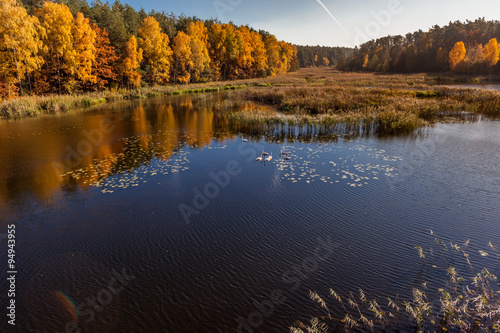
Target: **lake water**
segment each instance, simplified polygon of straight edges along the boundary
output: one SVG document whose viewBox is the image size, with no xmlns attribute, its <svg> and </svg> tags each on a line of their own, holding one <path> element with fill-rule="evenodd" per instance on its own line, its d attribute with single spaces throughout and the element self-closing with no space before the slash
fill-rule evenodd
<svg viewBox="0 0 500 333">
<path fill-rule="evenodd" d="M 486 83 L 484 84 L 460 84 L 450 86 L 453 87 L 472 88 L 479 89 L 492 90 L 496 91 L 500 91 L 500 84 L 496 83 L 489 83 L 491 84 Z"/>
<path fill-rule="evenodd" d="M 2 313 L 1 332 L 162 332 L 286 332 L 293 323 L 322 313 L 308 298 L 309 289 L 326 296 L 330 287 L 342 295 L 362 289 L 371 298 L 379 298 L 384 305 L 386 297 L 411 298 L 411 289 L 427 281 L 431 290 L 444 286 L 446 267 L 424 267 L 415 247 L 429 248 L 436 245 L 431 230 L 446 242 L 470 242 L 468 249 L 474 266 L 493 264 L 492 273 L 500 274 L 495 256 L 483 257 L 478 250 L 488 251 L 488 241 L 500 246 L 500 122 L 482 119 L 462 124 L 442 124 L 407 135 L 388 137 L 293 138 L 241 134 L 217 115 L 215 103 L 224 97 L 214 94 L 202 108 L 195 97 L 185 96 L 111 104 L 62 115 L 0 122 L 0 191 L 2 292 L 8 289 L 6 282 L 7 225 L 16 224 L 16 327 L 8 326 Z M 272 161 L 264 164 L 254 160 L 263 150 L 273 155 Z M 428 254 L 428 261 L 439 260 L 438 251 Z M 2 310 L 7 306 L 7 296 L 2 295 Z M 288 153 L 288 160 L 279 154 L 282 148 Z M 340 309 L 333 307 L 331 312 L 340 315 Z"/>
</svg>

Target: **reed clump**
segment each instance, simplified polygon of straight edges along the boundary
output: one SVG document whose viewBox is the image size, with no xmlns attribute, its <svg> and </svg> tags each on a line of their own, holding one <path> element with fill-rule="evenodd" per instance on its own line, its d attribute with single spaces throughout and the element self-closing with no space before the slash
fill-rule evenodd
<svg viewBox="0 0 500 333">
<path fill-rule="evenodd" d="M 312 319 L 308 323 L 298 322 L 289 329 L 293 333 L 346 331 L 372 331 L 459 332 L 497 332 L 500 328 L 500 292 L 498 286 L 498 278 L 486 268 L 477 271 L 471 262 L 468 251 L 469 241 L 461 245 L 443 242 L 436 237 L 435 241 L 440 247 L 435 251 L 426 252 L 422 247 L 415 247 L 423 261 L 423 269 L 430 267 L 434 270 L 440 270 L 448 277 L 441 288 L 429 289 L 426 282 L 413 288 L 411 300 L 402 301 L 388 297 L 384 300 L 369 299 L 362 289 L 355 293 L 350 292 L 346 295 L 341 295 L 331 288 L 329 300 L 324 299 L 316 292 L 309 292 L 310 299 L 318 304 L 326 314 Z M 426 264 L 426 259 L 440 260 L 431 266 Z M 478 251 L 482 257 L 488 257 L 489 253 L 485 251 Z M 496 247 L 489 242 L 490 251 L 496 251 Z M 335 305 L 337 315 L 333 314 L 331 304 Z"/>
</svg>

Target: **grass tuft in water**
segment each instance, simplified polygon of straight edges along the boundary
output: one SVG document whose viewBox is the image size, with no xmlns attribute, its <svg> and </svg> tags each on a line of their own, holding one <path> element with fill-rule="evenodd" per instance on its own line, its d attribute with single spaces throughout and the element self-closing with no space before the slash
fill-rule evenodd
<svg viewBox="0 0 500 333">
<path fill-rule="evenodd" d="M 439 248 L 428 252 L 442 262 L 427 267 L 425 261 L 427 255 L 423 248 L 417 247 L 420 258 L 424 260 L 423 268 L 441 271 L 448 276 L 448 281 L 440 288 L 430 290 L 426 282 L 412 289 L 412 300 L 400 302 L 398 298 L 394 299 L 388 298 L 382 304 L 375 299 L 370 300 L 361 288 L 356 295 L 352 293 L 342 296 L 330 288 L 330 300 L 325 300 L 317 292 L 310 292 L 310 299 L 316 302 L 326 315 L 312 319 L 309 323 L 298 322 L 289 329 L 293 333 L 343 331 L 372 331 L 459 332 L 497 332 L 500 328 L 500 292 L 498 286 L 498 278 L 484 267 L 481 271 L 476 271 L 470 261 L 468 252 L 469 240 L 461 246 L 451 243 L 447 244 L 436 237 L 435 241 Z M 484 257 L 489 257 L 488 251 L 478 251 Z M 332 308 L 337 309 L 338 316 L 332 315 Z M 497 251 L 490 241 L 489 248 L 493 251 Z"/>
</svg>

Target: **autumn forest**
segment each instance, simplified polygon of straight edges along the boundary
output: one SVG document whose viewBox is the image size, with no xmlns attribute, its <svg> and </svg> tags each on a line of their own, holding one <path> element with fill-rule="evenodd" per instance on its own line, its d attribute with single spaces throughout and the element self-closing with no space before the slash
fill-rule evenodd
<svg viewBox="0 0 500 333">
<path fill-rule="evenodd" d="M 256 78 L 273 76 L 303 67 L 334 67 L 342 70 L 392 73 L 447 72 L 470 75 L 500 73 L 499 54 L 500 22 L 480 19 L 463 23 L 458 21 L 442 27 L 436 25 L 427 32 L 421 30 L 402 36 L 389 36 L 369 41 L 355 48 L 292 45 L 263 30 L 257 31 L 251 27 L 219 22 L 215 19 L 206 20 L 163 12 L 137 10 L 116 0 L 112 5 L 96 0 L 90 5 L 84 0 L 60 0 L 55 2 L 36 0 L 5 0 L 0 7 L 0 56 L 0 100 L 22 95 L 59 94 L 156 85 L 196 83 L 224 80 Z"/>
<path fill-rule="evenodd" d="M 176 84 L 272 76 L 286 72 L 296 67 L 296 48 L 264 31 L 256 31 L 246 26 L 237 26 L 212 20 L 208 21 L 151 11 L 148 16 L 142 9 L 139 13 L 129 6 L 116 2 L 112 6 L 96 1 L 90 6 L 84 1 L 72 1 L 65 3 L 26 1 L 21 5 L 15 0 L 2 1 L 0 12 L 0 71 L 0 98 L 7 98 L 23 94 L 71 93 L 83 91 L 93 91 L 116 87 L 130 88 L 147 84 L 152 85 L 172 83 Z"/>
</svg>

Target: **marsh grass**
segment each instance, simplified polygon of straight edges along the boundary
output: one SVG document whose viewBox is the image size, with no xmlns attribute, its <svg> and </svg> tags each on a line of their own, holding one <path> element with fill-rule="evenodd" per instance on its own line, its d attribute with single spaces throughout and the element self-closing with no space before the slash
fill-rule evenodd
<svg viewBox="0 0 500 333">
<path fill-rule="evenodd" d="M 228 104 L 219 108 L 226 118 L 244 125 L 270 128 L 294 124 L 300 127 L 304 125 L 327 126 L 333 131 L 342 123 L 361 134 L 395 134 L 412 131 L 417 128 L 434 124 L 441 121 L 462 121 L 465 115 L 475 114 L 496 115 L 500 114 L 500 92 L 467 88 L 457 88 L 436 85 L 435 78 L 424 75 L 380 75 L 349 73 L 345 74 L 331 70 L 315 71 L 304 70 L 304 72 L 290 73 L 274 80 L 271 87 L 254 87 L 230 93 L 229 98 L 234 103 L 247 101 L 272 106 L 274 111 L 260 112 L 257 107 L 252 110 L 240 110 Z"/>
<path fill-rule="evenodd" d="M 371 331 L 458 332 L 497 332 L 500 328 L 500 294 L 497 277 L 484 267 L 479 271 L 471 264 L 469 250 L 469 240 L 461 245 L 443 242 L 431 232 L 439 248 L 426 251 L 420 247 L 416 247 L 423 262 L 422 270 L 427 269 L 439 270 L 446 274 L 448 278 L 441 288 L 429 290 L 426 281 L 412 290 L 413 299 L 402 302 L 398 299 L 370 300 L 363 290 L 342 296 L 331 288 L 328 301 L 315 292 L 310 292 L 310 297 L 326 314 L 313 319 L 308 323 L 298 322 L 289 329 L 292 333 Z M 479 251 L 482 257 L 499 257 L 495 246 L 490 243 L 488 252 Z M 344 315 L 336 316 L 332 315 L 331 306 Z M 425 260 L 429 255 L 433 261 L 428 266 Z"/>
</svg>

